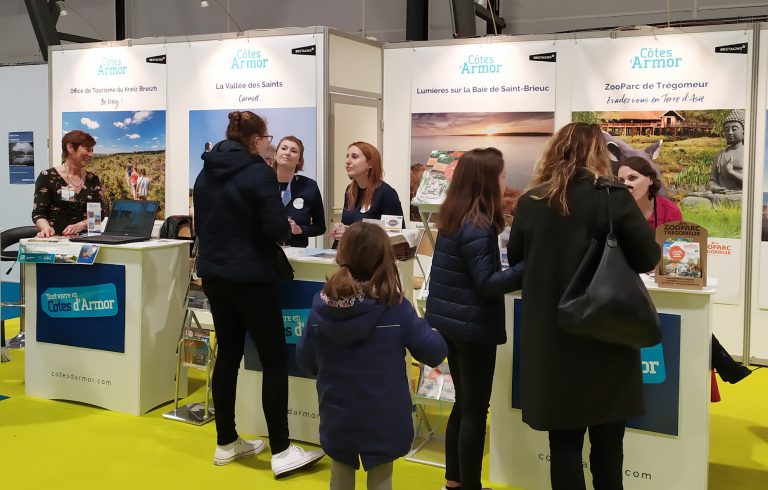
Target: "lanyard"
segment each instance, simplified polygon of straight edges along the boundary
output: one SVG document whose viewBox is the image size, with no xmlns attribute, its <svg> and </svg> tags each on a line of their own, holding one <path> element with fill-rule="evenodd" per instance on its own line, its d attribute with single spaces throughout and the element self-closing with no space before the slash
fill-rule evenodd
<svg viewBox="0 0 768 490">
<path fill-rule="evenodd" d="M 293 179 L 292 177 L 289 181 L 285 191 L 282 192 L 282 201 L 285 207 L 286 206 L 291 202 L 292 197 L 291 190 L 291 186 Z"/>
</svg>

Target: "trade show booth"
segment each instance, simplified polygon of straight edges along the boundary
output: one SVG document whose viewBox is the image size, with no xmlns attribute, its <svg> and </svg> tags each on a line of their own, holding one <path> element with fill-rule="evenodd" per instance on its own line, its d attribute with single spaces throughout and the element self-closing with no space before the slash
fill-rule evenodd
<svg viewBox="0 0 768 490">
<path fill-rule="evenodd" d="M 569 36 L 501 36 L 433 42 L 383 44 L 322 27 L 297 28 L 51 47 L 49 67 L 51 163 L 58 161 L 58 135 L 79 128 L 97 137 L 96 151 L 88 169 L 100 177 L 107 200 L 133 199 L 129 175 L 140 168 L 149 176 L 149 198 L 162 202 L 161 216 L 193 214 L 192 189 L 202 166 L 201 154 L 223 138 L 230 110 L 251 110 L 266 118 L 270 136 L 297 136 L 305 145 L 303 174 L 316 180 L 324 201 L 328 231 L 340 220 L 348 178 L 343 164 L 351 142 L 368 141 L 382 150 L 385 180 L 397 191 L 402 203 L 410 203 L 421 181 L 432 179 L 433 198 L 445 192 L 457 160 L 466 150 L 494 146 L 505 154 L 504 216 L 511 222 L 518 197 L 525 191 L 548 139 L 571 120 L 600 124 L 615 158 L 640 155 L 657 169 L 667 196 L 680 206 L 684 219 L 708 228 L 708 276 L 717 280 L 700 291 L 665 289 L 646 283 L 663 322 L 663 342 L 642 352 L 648 414 L 630 422 L 625 441 L 625 488 L 707 488 L 711 334 L 715 333 L 730 352 L 758 364 L 768 364 L 768 137 L 768 25 L 750 25 L 579 33 Z M 139 416 L 173 398 L 176 356 L 189 279 L 187 242 L 151 241 L 115 247 L 103 246 L 94 265 L 26 264 L 26 393 L 32 396 L 81 402 Z M 522 423 L 519 400 L 520 296 L 507 295 L 507 344 L 499 347 L 491 403 L 490 432 L 490 480 L 532 490 L 548 485 L 548 437 Z M 328 234 L 309 241 L 311 249 L 286 249 L 296 278 L 280 286 L 289 362 L 289 429 L 294 439 L 318 444 L 319 411 L 315 381 L 297 366 L 294 354 L 315 294 L 336 269 Z M 244 434 L 267 435 L 261 408 L 261 373 L 254 346 L 248 342 L 237 390 L 237 426 Z M 427 214 L 439 212 L 439 204 L 428 204 L 405 212 L 406 226 L 431 228 Z M 413 260 L 397 263 L 407 298 L 412 299 Z M 97 311 L 64 309 L 79 298 L 97 302 Z M 740 141 L 725 139 L 725 121 L 741 124 Z"/>
<path fill-rule="evenodd" d="M 26 325 L 25 390 L 31 396 L 85 403 L 128 414 L 141 415 L 173 398 L 176 369 L 176 347 L 179 337 L 189 279 L 189 242 L 172 240 L 153 241 L 114 246 L 101 246 L 95 264 L 89 265 L 27 263 L 25 269 Z M 183 397 L 186 393 L 186 376 L 180 389 Z"/>
</svg>

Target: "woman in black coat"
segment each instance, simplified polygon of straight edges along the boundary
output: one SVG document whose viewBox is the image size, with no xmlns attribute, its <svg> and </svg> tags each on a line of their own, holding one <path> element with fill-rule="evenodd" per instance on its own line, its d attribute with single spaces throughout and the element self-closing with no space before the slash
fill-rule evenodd
<svg viewBox="0 0 768 490">
<path fill-rule="evenodd" d="M 599 179 L 612 180 L 608 150 L 598 125 L 571 123 L 560 130 L 552 139 L 537 166 L 531 189 L 520 198 L 511 231 L 508 250 L 510 264 L 524 259 L 527 271 L 523 281 L 523 300 L 521 344 L 521 379 L 523 420 L 534 429 L 549 431 L 552 489 L 585 489 L 582 461 L 583 436 L 588 427 L 591 443 L 590 465 L 595 489 L 622 489 L 623 440 L 625 420 L 642 414 L 644 410 L 640 356 L 638 350 L 591 340 L 562 332 L 557 325 L 557 304 L 585 254 L 592 238 L 604 240 L 608 229 L 607 193 L 593 184 Z M 625 185 L 614 183 L 610 193 L 615 232 L 630 266 L 639 273 L 652 270 L 660 258 L 660 250 L 645 219 Z"/>
<path fill-rule="evenodd" d="M 212 392 L 216 413 L 217 446 L 214 453 L 214 465 L 225 465 L 241 457 L 254 455 L 266 448 L 263 440 L 245 440 L 238 435 L 235 425 L 236 386 L 247 331 L 257 350 L 263 373 L 262 405 L 272 454 L 271 467 L 276 477 L 309 465 L 325 455 L 320 451 L 307 451 L 290 443 L 288 423 L 288 376 L 285 337 L 278 290 L 280 249 L 277 244 L 290 237 L 290 225 L 279 195 L 276 176 L 260 155 L 264 154 L 272 138 L 263 119 L 249 111 L 232 111 L 229 116 L 226 138 L 202 154 L 204 165 L 194 184 L 195 226 L 199 242 L 198 273 L 203 281 L 203 289 L 210 302 L 218 348 L 212 383 Z"/>
<path fill-rule="evenodd" d="M 519 289 L 522 281 L 522 264 L 501 271 L 498 235 L 504 227 L 501 197 L 506 178 L 501 151 L 494 148 L 472 150 L 461 156 L 440 212 L 439 229 L 430 276 L 430 288 L 425 317 L 427 321 L 443 335 L 448 346 L 448 361 L 457 396 L 446 427 L 446 488 L 481 490 L 481 472 L 486 424 L 494 372 L 497 345 L 506 343 L 504 293 Z"/>
</svg>

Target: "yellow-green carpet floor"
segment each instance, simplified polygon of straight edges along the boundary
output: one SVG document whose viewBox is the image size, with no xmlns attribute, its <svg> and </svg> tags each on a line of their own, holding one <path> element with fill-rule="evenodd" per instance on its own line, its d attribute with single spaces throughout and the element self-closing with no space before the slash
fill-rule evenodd
<svg viewBox="0 0 768 490">
<path fill-rule="evenodd" d="M 164 489 L 231 488 L 320 490 L 328 487 L 330 462 L 326 457 L 310 470 L 277 480 L 272 477 L 268 452 L 221 467 L 211 464 L 216 440 L 214 423 L 199 427 L 163 419 L 161 415 L 171 409 L 171 405 L 162 406 L 141 417 L 130 416 L 76 403 L 47 400 L 25 396 L 23 381 L 24 350 L 12 350 L 12 362 L 0 363 L 0 399 L 0 424 L 0 460 L 3 464 L 0 480 L 1 489 Z M 765 490 L 768 486 L 768 369 L 759 369 L 739 385 L 720 384 L 723 402 L 711 405 L 710 470 L 710 489 L 747 490 Z M 439 490 L 444 482 L 442 468 L 400 460 L 395 463 L 393 483 L 395 489 Z M 203 381 L 198 378 L 190 378 L 190 391 L 195 390 L 183 403 L 202 400 Z M 8 338 L 16 333 L 18 322 L 6 323 Z M 365 488 L 365 474 L 358 471 L 357 488 Z M 513 488 L 485 481 L 496 490 L 509 490 Z M 488 477 L 487 453 L 483 476 Z"/>
</svg>

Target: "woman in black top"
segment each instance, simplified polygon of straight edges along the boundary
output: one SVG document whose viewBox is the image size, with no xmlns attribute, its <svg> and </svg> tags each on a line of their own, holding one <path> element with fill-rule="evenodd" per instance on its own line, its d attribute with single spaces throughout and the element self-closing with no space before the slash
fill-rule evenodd
<svg viewBox="0 0 768 490">
<path fill-rule="evenodd" d="M 321 235 L 326 232 L 325 219 L 325 214 L 321 195 L 316 182 L 312 179 L 296 173 L 303 169 L 304 163 L 304 146 L 301 140 L 293 136 L 286 136 L 281 139 L 275 152 L 275 158 L 277 178 L 280 188 L 282 201 L 286 208 L 291 229 L 291 237 L 283 244 L 295 247 L 308 247 L 308 237 Z"/>
<path fill-rule="evenodd" d="M 62 164 L 41 172 L 36 181 L 32 218 L 39 231 L 37 237 L 49 237 L 55 235 L 71 236 L 84 232 L 87 228 L 86 204 L 90 202 L 101 203 L 102 217 L 107 216 L 107 207 L 102 195 L 102 187 L 98 177 L 84 168 L 92 158 L 95 139 L 89 134 L 79 130 L 74 130 L 65 134 L 62 139 Z"/>
<path fill-rule="evenodd" d="M 383 167 L 380 153 L 376 147 L 366 142 L 354 142 L 348 148 L 345 163 L 347 174 L 352 180 L 346 190 L 341 223 L 337 225 L 331 235 L 335 239 L 334 247 L 348 226 L 364 219 L 381 219 L 381 215 L 388 215 L 403 216 L 402 206 L 397 193 L 390 185 L 383 181 Z"/>
</svg>

